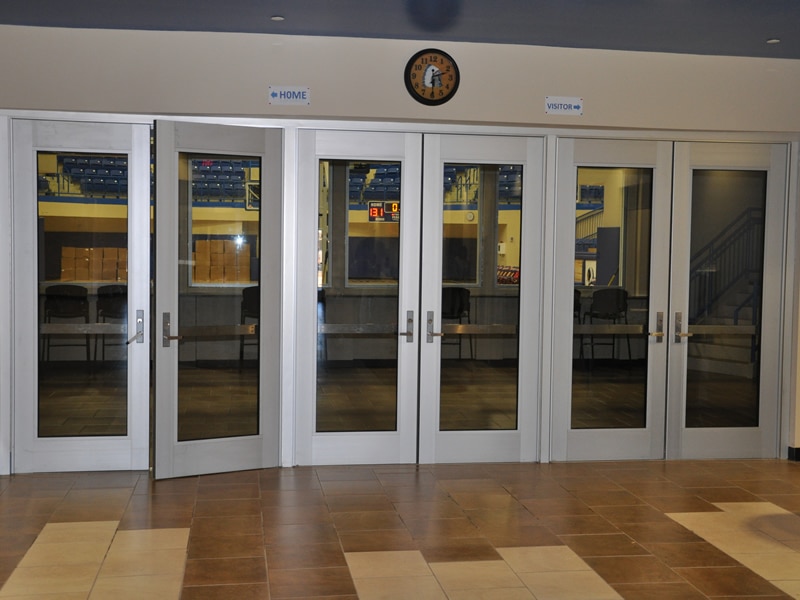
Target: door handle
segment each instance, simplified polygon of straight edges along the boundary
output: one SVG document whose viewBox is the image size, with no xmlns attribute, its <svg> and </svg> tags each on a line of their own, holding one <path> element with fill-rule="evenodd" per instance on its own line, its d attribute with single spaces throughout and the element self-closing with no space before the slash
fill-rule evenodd
<svg viewBox="0 0 800 600">
<path fill-rule="evenodd" d="M 414 333 L 414 311 L 412 310 L 407 311 L 406 324 L 406 331 L 397 333 L 400 336 L 405 336 L 407 343 L 413 343 Z"/>
<path fill-rule="evenodd" d="M 135 335 L 127 341 L 127 345 L 129 345 L 135 341 L 135 342 L 140 344 L 144 343 L 144 310 L 136 310 L 136 326 Z"/>
<path fill-rule="evenodd" d="M 665 336 L 663 329 L 663 320 L 664 312 L 657 312 L 656 321 L 656 331 L 653 332 L 649 332 L 649 336 L 656 338 L 656 343 L 663 343 L 663 339 Z"/>
<path fill-rule="evenodd" d="M 676 312 L 675 318 L 674 343 L 680 343 L 683 338 L 688 338 L 693 336 L 695 334 L 688 332 L 682 332 L 682 312 Z"/>
<path fill-rule="evenodd" d="M 432 343 L 434 337 L 443 337 L 445 333 L 437 333 L 433 331 L 434 323 L 434 311 L 428 311 L 427 314 L 427 343 Z"/>
<path fill-rule="evenodd" d="M 166 348 L 170 347 L 170 340 L 180 340 L 184 337 L 180 335 L 172 336 L 170 331 L 171 325 L 170 313 L 164 312 L 162 319 L 162 346 Z"/>
</svg>

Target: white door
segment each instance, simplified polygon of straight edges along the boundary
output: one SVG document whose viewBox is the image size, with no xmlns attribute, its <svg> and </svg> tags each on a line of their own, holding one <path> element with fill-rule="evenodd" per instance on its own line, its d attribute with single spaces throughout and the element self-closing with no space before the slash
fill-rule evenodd
<svg viewBox="0 0 800 600">
<path fill-rule="evenodd" d="M 780 350 L 781 280 L 787 149 L 782 145 L 673 143 L 669 142 L 582 140 L 559 140 L 557 183 L 553 357 L 553 456 L 555 460 L 705 457 L 776 457 Z"/>
<path fill-rule="evenodd" d="M 156 257 L 154 347 L 156 426 L 155 477 L 161 478 L 277 466 L 279 458 L 279 389 L 280 253 L 282 201 L 282 130 L 159 121 L 156 127 Z"/>
<path fill-rule="evenodd" d="M 537 406 L 538 369 L 518 369 L 520 363 L 538 364 L 538 354 L 529 340 L 538 334 L 538 244 L 541 238 L 542 139 L 303 131 L 300 136 L 298 240 L 298 350 L 300 356 L 316 357 L 297 374 L 297 463 L 302 464 L 390 463 L 520 460 L 536 458 Z"/>
<path fill-rule="evenodd" d="M 13 232 L 14 441 L 12 452 L 13 472 L 146 469 L 148 465 L 149 363 L 149 269 L 150 131 L 147 125 L 99 124 L 14 120 L 13 124 L 14 214 Z"/>
</svg>

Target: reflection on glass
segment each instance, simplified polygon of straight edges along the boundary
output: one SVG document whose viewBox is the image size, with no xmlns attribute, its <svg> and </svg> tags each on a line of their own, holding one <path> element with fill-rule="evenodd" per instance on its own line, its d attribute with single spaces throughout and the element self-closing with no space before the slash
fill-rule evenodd
<svg viewBox="0 0 800 600">
<path fill-rule="evenodd" d="M 126 155 L 39 152 L 37 158 L 39 281 L 40 358 L 38 384 L 38 437 L 103 436 L 127 436 L 127 353 L 126 349 L 127 301 L 128 160 Z"/>
<path fill-rule="evenodd" d="M 692 187 L 691 252 L 689 298 L 689 338 L 686 392 L 686 427 L 754 427 L 759 425 L 759 393 L 761 309 L 764 251 L 764 212 L 766 200 L 766 173 L 759 171 L 696 170 L 693 174 Z"/>
<path fill-rule="evenodd" d="M 520 165 L 480 165 L 446 164 L 444 168 L 443 205 L 443 249 L 441 315 L 443 337 L 441 345 L 440 431 L 472 430 L 512 430 L 517 428 L 518 343 L 522 170 Z M 492 261 L 482 261 L 481 246 L 497 249 Z"/>
<path fill-rule="evenodd" d="M 180 217 L 179 244 L 179 334 L 183 336 L 179 349 L 178 398 L 178 441 L 257 435 L 259 413 L 258 382 L 259 350 L 256 331 L 260 313 L 259 275 L 260 187 L 260 159 L 252 157 L 180 154 L 179 163 L 179 195 Z"/>
<path fill-rule="evenodd" d="M 397 331 L 400 221 L 402 209 L 400 202 L 400 162 L 355 162 L 324 160 L 320 162 L 318 252 L 318 332 L 316 426 L 317 432 L 372 431 L 394 431 L 397 427 Z"/>
<path fill-rule="evenodd" d="M 572 429 L 643 428 L 646 420 L 647 339 L 645 335 L 648 320 L 652 171 L 648 169 L 580 167 L 578 171 L 578 186 L 576 197 L 573 326 L 573 354 L 571 424 Z"/>
</svg>

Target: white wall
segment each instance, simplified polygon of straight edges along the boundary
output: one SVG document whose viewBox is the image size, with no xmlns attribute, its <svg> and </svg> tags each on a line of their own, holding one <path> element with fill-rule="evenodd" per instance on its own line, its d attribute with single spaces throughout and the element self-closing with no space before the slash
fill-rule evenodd
<svg viewBox="0 0 800 600">
<path fill-rule="evenodd" d="M 777 132 L 800 131 L 800 61 L 641 53 L 504 45 L 245 34 L 88 30 L 0 26 L 0 108 L 167 114 L 282 116 L 382 120 L 399 120 L 595 127 Z M 401 79 L 404 66 L 414 52 L 432 44 L 443 49 L 457 59 L 462 75 L 461 87 L 452 102 L 439 107 L 422 106 L 410 98 Z M 268 105 L 267 90 L 269 84 L 310 86 L 312 104 L 307 107 L 277 107 Z M 583 116 L 553 116 L 544 114 L 544 98 L 548 95 L 583 97 L 585 109 Z"/>
</svg>

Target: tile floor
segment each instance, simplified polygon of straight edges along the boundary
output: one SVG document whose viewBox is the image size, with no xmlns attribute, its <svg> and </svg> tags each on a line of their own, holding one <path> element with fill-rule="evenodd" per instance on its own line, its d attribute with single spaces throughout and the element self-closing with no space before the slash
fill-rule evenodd
<svg viewBox="0 0 800 600">
<path fill-rule="evenodd" d="M 273 469 L 153 482 L 146 473 L 92 473 L 24 475 L 0 478 L 0 599 L 52 600 L 144 598 L 198 600 L 281 598 L 492 599 L 647 599 L 800 598 L 800 464 L 777 460 L 755 461 L 715 461 L 332 467 Z"/>
</svg>

